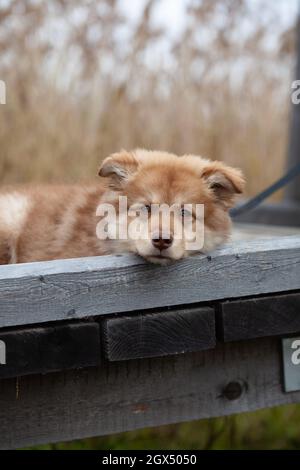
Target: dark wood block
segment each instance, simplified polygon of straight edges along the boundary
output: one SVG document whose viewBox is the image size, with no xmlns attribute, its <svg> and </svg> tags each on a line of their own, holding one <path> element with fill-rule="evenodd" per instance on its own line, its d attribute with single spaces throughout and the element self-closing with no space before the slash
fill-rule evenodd
<svg viewBox="0 0 300 470">
<path fill-rule="evenodd" d="M 208 349 L 215 347 L 216 342 L 214 309 L 206 307 L 201 308 L 185 309 L 173 311 L 165 311 L 157 313 L 141 314 L 111 318 L 103 320 L 105 348 L 107 358 L 111 361 L 117 361 L 164 356 L 197 351 Z"/>
<path fill-rule="evenodd" d="M 291 294 L 265 297 L 234 301 L 223 302 L 221 305 L 221 327 L 224 341 L 231 341 L 288 334 L 300 332 L 300 292 Z"/>
<path fill-rule="evenodd" d="M 44 374 L 50 372 L 98 365 L 100 361 L 100 327 L 96 322 L 75 324 L 63 325 L 48 327 L 35 327 L 27 328 L 11 331 L 0 331 L 0 347 L 2 344 L 2 359 L 4 350 L 3 343 L 5 347 L 6 364 L 2 364 L 0 359 L 0 378 L 16 377 L 31 374 Z"/>
</svg>

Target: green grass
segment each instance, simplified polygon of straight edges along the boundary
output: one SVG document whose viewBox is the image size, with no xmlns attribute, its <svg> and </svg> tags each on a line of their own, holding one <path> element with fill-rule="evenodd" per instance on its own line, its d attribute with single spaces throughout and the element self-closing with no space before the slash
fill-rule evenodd
<svg viewBox="0 0 300 470">
<path fill-rule="evenodd" d="M 185 449 L 195 450 L 200 449 L 300 449 L 300 405 L 289 405 L 281 407 L 250 413 L 246 413 L 229 417 L 197 421 L 193 422 L 135 431 L 104 437 L 86 439 L 65 443 L 52 444 L 37 447 L 33 449 L 56 450 L 113 450 L 138 449 L 155 450 L 164 449 L 168 450 Z"/>
</svg>

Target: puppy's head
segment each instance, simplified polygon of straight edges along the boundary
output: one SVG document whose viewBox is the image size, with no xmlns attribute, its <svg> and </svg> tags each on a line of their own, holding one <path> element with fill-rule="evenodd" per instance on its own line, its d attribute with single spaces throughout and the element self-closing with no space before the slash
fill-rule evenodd
<svg viewBox="0 0 300 470">
<path fill-rule="evenodd" d="M 111 243 L 112 251 L 128 251 L 136 253 L 152 262 L 164 264 L 172 260 L 178 260 L 196 252 L 208 252 L 224 242 L 230 234 L 231 224 L 228 211 L 234 204 L 236 196 L 243 191 L 244 180 L 240 171 L 217 161 L 210 161 L 197 156 L 190 155 L 178 156 L 164 152 L 140 150 L 129 152 L 124 151 L 112 155 L 105 159 L 99 171 L 100 176 L 109 178 L 109 189 L 104 198 L 113 204 L 118 214 L 117 229 L 118 234 L 125 226 L 126 236 Z M 168 225 L 166 226 L 164 217 L 162 207 L 169 208 Z M 120 208 L 120 196 L 126 197 L 127 205 Z"/>
</svg>

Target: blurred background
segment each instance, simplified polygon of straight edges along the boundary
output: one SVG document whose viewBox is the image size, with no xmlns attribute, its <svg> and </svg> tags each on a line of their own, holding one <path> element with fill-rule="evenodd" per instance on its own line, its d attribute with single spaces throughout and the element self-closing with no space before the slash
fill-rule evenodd
<svg viewBox="0 0 300 470">
<path fill-rule="evenodd" d="M 100 161 L 112 152 L 125 148 L 143 147 L 173 151 L 179 154 L 193 153 L 239 166 L 246 174 L 248 195 L 255 194 L 281 175 L 286 162 L 291 86 L 295 61 L 295 29 L 298 7 L 298 0 L 131 0 L 49 0 L 0 0 L 0 79 L 5 81 L 7 90 L 6 105 L 0 105 L 0 184 L 36 182 L 81 181 L 95 178 Z M 65 444 L 50 445 L 46 448 L 126 449 L 143 448 L 164 449 L 261 448 L 300 448 L 300 407 L 290 406 L 240 416 L 176 425 Z"/>
</svg>

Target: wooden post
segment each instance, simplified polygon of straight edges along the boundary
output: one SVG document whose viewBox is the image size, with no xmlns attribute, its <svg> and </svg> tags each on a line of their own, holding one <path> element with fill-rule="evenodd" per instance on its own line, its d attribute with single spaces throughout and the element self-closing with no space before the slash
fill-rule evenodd
<svg viewBox="0 0 300 470">
<path fill-rule="evenodd" d="M 286 186 L 284 194 L 284 201 L 278 204 L 265 203 L 246 213 L 235 218 L 236 222 L 259 223 L 283 226 L 300 226 L 300 177 L 298 176 Z M 300 104 L 292 104 L 290 126 L 290 135 L 287 156 L 287 168 L 290 169 L 300 163 Z M 296 25 L 297 43 L 297 60 L 295 80 L 300 80 L 300 14 Z"/>
<path fill-rule="evenodd" d="M 288 151 L 288 168 L 290 168 L 298 163 L 300 164 L 300 104 L 292 104 L 292 115 L 291 122 L 290 139 Z M 300 204 L 300 182 L 298 177 L 291 183 L 287 186 L 285 194 L 285 199 L 291 202 Z M 297 24 L 297 57 L 296 76 L 295 80 L 300 80 L 300 15 Z"/>
</svg>

